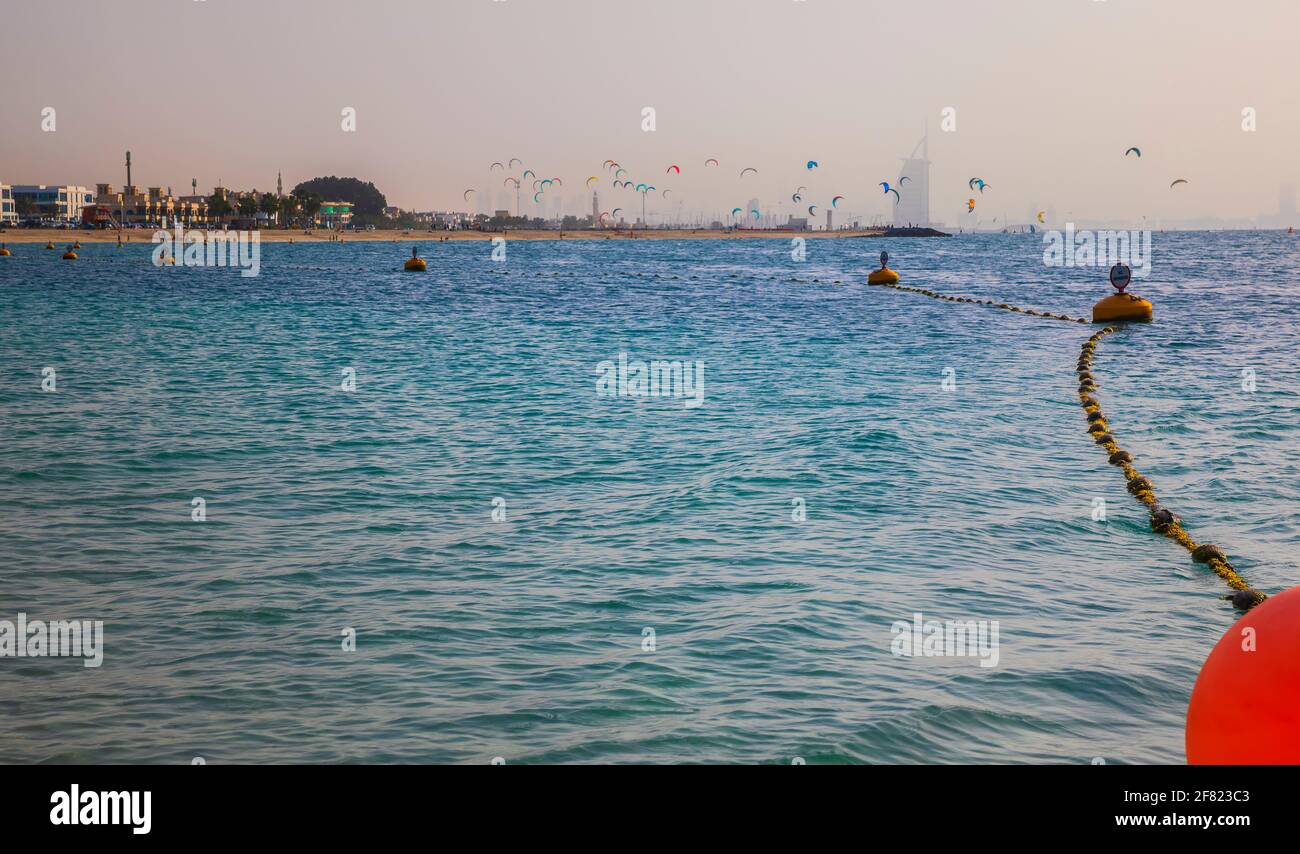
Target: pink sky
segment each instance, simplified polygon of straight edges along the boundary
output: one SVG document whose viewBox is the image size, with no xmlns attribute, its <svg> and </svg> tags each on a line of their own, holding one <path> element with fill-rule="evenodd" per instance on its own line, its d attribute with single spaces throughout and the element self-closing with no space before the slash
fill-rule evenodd
<svg viewBox="0 0 1300 854">
<path fill-rule="evenodd" d="M 1300 181 L 1300 99 L 1295 55 L 1300 5 L 1292 0 L 1049 0 L 908 3 L 859 0 L 313 0 L 47 0 L 7 4 L 0 44 L 4 67 L 13 73 L 0 114 L 0 181 L 8 183 L 124 183 L 123 150 L 133 151 L 136 183 L 188 192 L 192 176 L 206 192 L 220 179 L 229 187 L 271 189 L 281 169 L 287 186 L 316 175 L 352 175 L 374 181 L 393 203 L 409 208 L 465 209 L 463 189 L 502 186 L 488 164 L 517 156 L 542 177 L 562 176 L 566 211 L 590 210 L 581 183 L 601 170 L 605 158 L 618 159 L 637 179 L 672 188 L 686 210 L 725 211 L 754 197 L 773 210 L 801 183 L 817 201 L 845 194 L 840 210 L 870 216 L 891 210 L 875 182 L 892 179 L 928 119 L 931 131 L 933 216 L 952 223 L 974 174 L 991 183 L 980 206 L 1021 221 L 1034 206 L 1087 218 L 1250 216 L 1277 210 L 1279 183 Z M 957 108 L 957 132 L 939 130 L 941 110 Z M 357 132 L 340 129 L 343 107 L 357 110 Z M 57 130 L 41 131 L 42 108 L 56 108 Z M 640 129 L 644 106 L 656 108 L 656 132 Z M 1244 107 L 1257 110 L 1257 131 L 1241 130 Z M 1122 156 L 1131 144 L 1143 148 L 1142 161 Z M 741 183 L 736 176 L 743 165 L 761 170 Z M 709 156 L 724 164 L 710 173 L 702 165 Z M 823 164 L 814 174 L 802 169 L 808 158 Z M 664 175 L 671 163 L 682 164 L 681 177 Z M 1191 183 L 1169 191 L 1175 177 Z"/>
</svg>

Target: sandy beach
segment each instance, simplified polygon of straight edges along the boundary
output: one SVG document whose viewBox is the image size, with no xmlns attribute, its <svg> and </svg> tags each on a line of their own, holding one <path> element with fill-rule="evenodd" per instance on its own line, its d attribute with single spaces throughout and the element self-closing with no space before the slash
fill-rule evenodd
<svg viewBox="0 0 1300 854">
<path fill-rule="evenodd" d="M 839 238 L 884 236 L 885 229 L 844 230 L 827 232 L 749 229 L 727 230 L 716 229 L 648 230 L 578 230 L 561 232 L 553 230 L 513 230 L 505 232 L 457 231 L 422 231 L 386 230 L 337 232 L 270 229 L 259 231 L 263 242 L 306 242 L 361 241 L 416 242 L 476 240 L 483 241 L 503 236 L 510 240 L 656 240 L 790 238 Z M 115 230 L 43 229 L 10 228 L 0 232 L 0 243 L 21 244 L 53 244 L 60 248 L 76 241 L 85 244 L 117 243 L 119 233 Z M 122 241 L 132 243 L 151 243 L 154 229 L 123 230 Z"/>
</svg>

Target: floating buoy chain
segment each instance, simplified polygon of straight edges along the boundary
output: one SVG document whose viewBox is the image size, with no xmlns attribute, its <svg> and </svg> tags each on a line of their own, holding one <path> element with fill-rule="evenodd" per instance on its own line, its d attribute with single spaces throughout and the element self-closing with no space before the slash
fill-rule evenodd
<svg viewBox="0 0 1300 854">
<path fill-rule="evenodd" d="M 1097 387 L 1092 372 L 1092 361 L 1098 342 L 1118 329 L 1109 325 L 1092 335 L 1082 346 L 1077 366 L 1079 398 L 1088 422 L 1087 431 L 1108 454 L 1108 461 L 1122 470 L 1127 480 L 1127 491 L 1148 508 L 1152 530 L 1177 542 L 1191 553 L 1194 561 L 1207 564 L 1234 592 L 1226 596 L 1238 609 L 1246 611 L 1263 601 L 1267 596 L 1252 588 L 1229 562 L 1225 553 L 1217 546 L 1210 544 L 1197 544 L 1181 525 L 1181 519 L 1158 502 L 1153 484 L 1135 468 L 1130 453 L 1120 447 L 1094 394 Z"/>
<path fill-rule="evenodd" d="M 931 290 L 906 286 L 894 283 L 876 283 L 868 282 L 868 286 L 883 287 L 918 294 L 942 301 L 951 302 L 984 305 L 1016 313 L 1073 323 L 1084 324 L 1090 323 L 1087 319 L 1073 317 L 1063 314 L 1056 314 L 1023 308 L 1004 303 L 997 303 L 991 300 L 982 300 L 965 297 L 955 297 L 941 294 Z"/>
</svg>

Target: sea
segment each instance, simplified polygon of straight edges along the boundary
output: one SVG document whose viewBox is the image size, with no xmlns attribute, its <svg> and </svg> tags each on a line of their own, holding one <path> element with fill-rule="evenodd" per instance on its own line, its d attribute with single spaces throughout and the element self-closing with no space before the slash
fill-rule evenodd
<svg viewBox="0 0 1300 854">
<path fill-rule="evenodd" d="M 1090 327 L 865 285 L 883 249 L 905 285 L 1081 317 L 1110 290 L 1106 267 L 1045 264 L 1043 234 L 961 234 L 946 238 L 599 239 L 262 244 L 259 276 L 236 269 L 153 265 L 148 243 L 85 246 L 75 262 L 28 243 L 0 263 L 0 621 L 102 620 L 102 658 L 0 655 L 0 763 L 1009 763 L 1183 763 L 1186 704 L 1205 656 L 1236 619 L 1223 582 L 1149 527 L 1144 509 L 1087 435 L 1074 365 Z M 1125 327 L 1099 344 L 1094 370 L 1112 431 L 1196 541 L 1219 544 L 1254 588 L 1275 593 L 1300 583 L 1300 241 L 1279 231 L 1154 233 L 1149 274 L 1129 288 L 1154 303 L 1155 322 Z M 978 626 L 977 650 L 909 644 L 932 626 Z M 402 272 L 412 245 L 428 260 L 427 273 Z"/>
</svg>

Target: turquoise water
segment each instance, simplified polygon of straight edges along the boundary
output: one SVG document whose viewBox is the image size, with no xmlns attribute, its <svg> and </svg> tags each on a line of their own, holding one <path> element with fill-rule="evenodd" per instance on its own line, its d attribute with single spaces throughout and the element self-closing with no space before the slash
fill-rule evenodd
<svg viewBox="0 0 1300 854">
<path fill-rule="evenodd" d="M 153 269 L 146 248 L 87 247 L 73 264 L 28 244 L 0 263 L 0 617 L 103 619 L 106 657 L 97 670 L 70 659 L 0 659 L 0 762 L 490 762 L 988 762 L 1183 762 L 1182 717 L 1200 662 L 1234 619 L 1221 582 L 1174 543 L 1152 534 L 1120 475 L 1084 432 L 1073 365 L 1089 328 L 863 286 L 864 272 L 883 247 L 910 285 L 1081 315 L 1107 290 L 1104 271 L 1044 267 L 1039 237 L 966 235 L 944 240 L 809 240 L 807 261 L 793 261 L 788 240 L 510 243 L 504 263 L 492 263 L 487 243 L 426 244 L 428 275 L 397 273 L 407 248 L 390 244 L 263 245 L 262 275 L 246 279 L 227 269 Z M 1153 274 L 1132 288 L 1155 302 L 1158 321 L 1105 339 L 1095 360 L 1101 399 L 1120 440 L 1197 541 L 1219 543 L 1254 586 L 1273 592 L 1300 583 L 1299 243 L 1279 233 L 1156 234 Z M 704 403 L 597 395 L 597 365 L 619 357 L 704 361 Z M 892 622 L 923 618 L 999 621 L 999 663 L 892 655 Z M 43 367 L 57 369 L 57 391 L 41 392 Z M 192 498 L 206 500 L 207 521 L 191 521 Z M 1095 498 L 1107 501 L 1106 522 L 1092 520 Z M 344 368 L 355 368 L 356 391 L 342 390 Z M 1257 391 L 1242 391 L 1244 368 L 1255 371 Z"/>
</svg>

